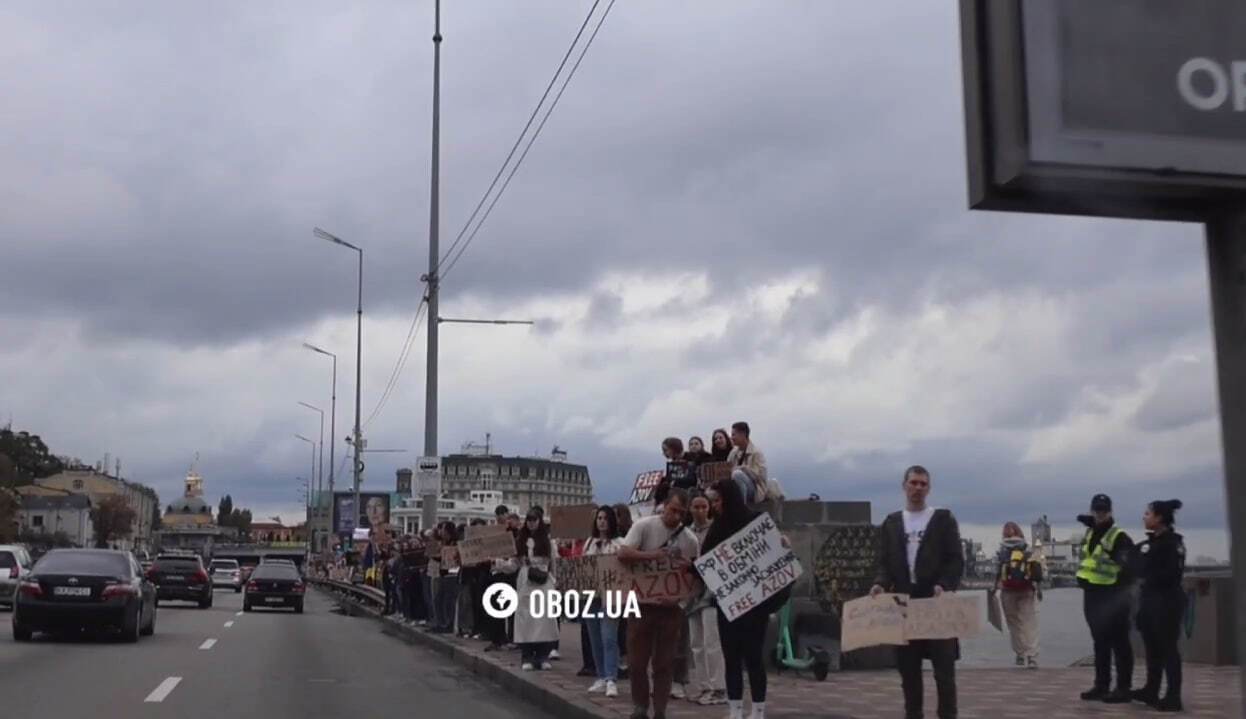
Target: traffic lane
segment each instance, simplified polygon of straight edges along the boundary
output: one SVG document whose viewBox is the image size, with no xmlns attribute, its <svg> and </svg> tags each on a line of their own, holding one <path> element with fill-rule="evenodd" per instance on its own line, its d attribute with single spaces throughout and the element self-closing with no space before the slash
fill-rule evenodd
<svg viewBox="0 0 1246 719">
<path fill-rule="evenodd" d="M 536 719 L 546 714 L 430 651 L 412 646 L 381 632 L 381 626 L 370 618 L 342 616 L 334 611 L 334 604 L 318 591 L 307 592 L 304 615 L 285 609 L 259 610 L 246 613 L 238 626 L 245 630 L 227 635 L 196 659 L 194 671 L 184 670 L 182 683 L 161 703 L 161 716 L 203 718 L 227 715 L 303 718 L 307 716 L 376 716 L 381 714 L 432 711 L 452 707 L 456 714 L 487 719 Z"/>
<path fill-rule="evenodd" d="M 17 712 L 25 710 L 51 716 L 69 716 L 74 712 L 96 714 L 100 706 L 116 707 L 137 706 L 168 674 L 167 667 L 177 665 L 184 656 L 192 656 L 206 639 L 232 631 L 223 624 L 240 618 L 234 615 L 241 610 L 241 601 L 231 592 L 217 592 L 211 609 L 201 609 L 190 603 L 162 603 L 157 612 L 157 624 L 154 636 L 141 638 L 137 644 L 127 644 L 110 637 L 77 636 L 61 638 L 43 634 L 36 635 L 32 642 L 21 643 L 13 641 L 11 629 L 11 612 L 0 613 L 0 696 L 4 696 L 5 713 L 20 716 Z"/>
</svg>

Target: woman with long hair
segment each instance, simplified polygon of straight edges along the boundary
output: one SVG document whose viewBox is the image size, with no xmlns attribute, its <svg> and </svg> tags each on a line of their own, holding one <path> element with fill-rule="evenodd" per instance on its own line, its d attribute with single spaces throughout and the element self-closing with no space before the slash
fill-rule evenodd
<svg viewBox="0 0 1246 719">
<path fill-rule="evenodd" d="M 584 621 L 588 631 L 593 661 L 597 674 L 597 679 L 588 689 L 589 693 L 604 692 L 607 697 L 616 697 L 619 693 L 616 685 L 619 659 L 618 636 L 618 619 L 598 617 L 604 610 L 601 598 L 596 598 L 587 611 Z M 591 537 L 585 545 L 583 555 L 588 556 L 617 554 L 621 539 L 619 535 L 617 516 L 613 508 L 604 504 L 596 511 Z"/>
<path fill-rule="evenodd" d="M 1041 598 L 1041 587 L 1042 573 L 1041 566 L 1027 546 L 1023 531 L 1016 522 L 1009 521 L 1003 526 L 1001 545 L 997 554 L 998 571 L 995 588 L 999 593 L 1004 616 L 1008 627 L 1016 666 L 1037 669 L 1038 641 L 1038 602 Z"/>
<path fill-rule="evenodd" d="M 726 462 L 732 449 L 732 445 L 730 435 L 726 429 L 721 428 L 713 430 L 711 440 L 710 453 L 712 462 Z"/>
<path fill-rule="evenodd" d="M 719 606 L 717 621 L 725 668 L 725 680 L 730 719 L 743 719 L 743 672 L 747 670 L 752 704 L 751 719 L 764 719 L 767 685 L 766 671 L 763 658 L 766 644 L 765 637 L 769 616 L 775 610 L 783 593 L 775 595 L 750 611 L 730 622 Z M 718 513 L 707 533 L 701 548 L 702 555 L 710 553 L 713 549 L 752 522 L 760 513 L 749 509 L 737 483 L 730 478 L 715 482 L 712 488 L 717 497 Z"/>
<path fill-rule="evenodd" d="M 627 644 L 626 640 L 627 628 L 627 619 L 625 617 L 619 620 L 618 637 L 619 656 L 618 679 L 628 679 L 627 652 Z M 624 503 L 618 503 L 613 506 L 617 522 L 617 536 L 621 538 L 626 536 L 632 527 L 633 521 L 630 507 Z"/>
<path fill-rule="evenodd" d="M 689 631 L 690 654 L 694 678 L 700 683 L 700 692 L 695 701 L 701 705 L 723 704 L 727 699 L 723 688 L 724 664 L 721 643 L 719 637 L 716 606 L 706 598 L 707 589 L 700 595 L 692 598 L 685 609 Z M 689 531 L 696 537 L 700 546 L 704 547 L 704 542 L 713 523 L 713 513 L 710 499 L 705 493 L 693 497 L 690 503 L 691 522 L 688 526 Z"/>
<path fill-rule="evenodd" d="M 1186 596 L 1182 586 L 1185 562 L 1185 549 L 1182 536 L 1174 531 L 1175 514 L 1184 504 L 1178 499 L 1150 502 L 1142 518 L 1149 538 L 1138 545 L 1133 563 L 1142 583 L 1136 622 L 1146 649 L 1146 684 L 1132 693 L 1132 699 L 1143 702 L 1161 711 L 1174 712 L 1182 710 L 1181 690 L 1182 680 L 1181 658 L 1178 646 L 1181 625 L 1186 611 Z M 1167 691 L 1161 699 L 1159 692 L 1162 675 L 1167 676 Z"/>
<path fill-rule="evenodd" d="M 549 536 L 549 530 L 539 513 L 529 509 L 524 524 L 516 536 L 516 551 L 521 564 L 517 579 L 518 604 L 514 624 L 514 642 L 521 647 L 522 670 L 529 671 L 539 668 L 546 671 L 552 668 L 548 655 L 557 645 L 559 634 L 557 618 L 534 618 L 530 612 L 530 597 L 537 592 L 545 592 L 556 588 L 552 568 L 552 548 Z"/>
</svg>

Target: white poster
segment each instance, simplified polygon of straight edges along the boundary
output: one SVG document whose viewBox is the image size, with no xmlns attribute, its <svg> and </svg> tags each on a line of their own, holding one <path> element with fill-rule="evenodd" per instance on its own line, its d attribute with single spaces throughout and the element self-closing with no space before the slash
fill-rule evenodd
<svg viewBox="0 0 1246 719">
<path fill-rule="evenodd" d="M 748 525 L 695 562 L 695 566 L 729 621 L 733 621 L 797 580 L 804 571 L 792 551 L 783 547 L 781 536 L 773 519 L 769 514 L 762 514 Z"/>
</svg>

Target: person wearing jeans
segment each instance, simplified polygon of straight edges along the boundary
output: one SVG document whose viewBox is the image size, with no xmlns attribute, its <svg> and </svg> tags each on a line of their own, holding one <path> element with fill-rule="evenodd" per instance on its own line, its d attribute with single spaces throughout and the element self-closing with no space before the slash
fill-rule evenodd
<svg viewBox="0 0 1246 719">
<path fill-rule="evenodd" d="M 683 610 L 676 600 L 658 600 L 641 605 L 641 617 L 629 619 L 627 642 L 629 656 L 631 697 L 633 702 L 632 719 L 646 719 L 651 699 L 654 711 L 652 719 L 665 719 L 672 683 L 672 663 L 677 649 L 684 618 Z M 683 516 L 688 506 L 688 493 L 682 489 L 671 488 L 660 513 L 641 519 L 634 524 L 624 539 L 618 551 L 619 560 L 626 564 L 663 559 L 670 560 L 676 568 L 688 569 L 699 550 L 695 536 L 683 525 Z M 650 696 L 650 668 L 652 668 L 652 696 Z"/>
<path fill-rule="evenodd" d="M 687 616 L 693 679 L 699 685 L 698 704 L 704 705 L 723 704 L 726 700 L 724 689 L 724 659 L 720 642 L 716 608 L 701 596 L 691 601 Z M 697 538 L 702 547 L 711 525 L 711 506 L 709 496 L 695 496 L 691 501 L 692 524 L 688 528 Z"/>
<path fill-rule="evenodd" d="M 589 692 L 604 692 L 607 697 L 614 697 L 618 695 L 617 685 L 619 657 L 618 636 L 618 618 L 597 617 L 603 610 L 602 600 L 598 597 L 589 608 L 583 621 L 586 628 L 591 648 L 591 656 L 597 679 L 589 688 Z M 596 513 L 591 537 L 585 545 L 583 555 L 588 556 L 617 554 L 621 541 L 618 537 L 617 517 L 611 506 L 600 506 Z"/>
</svg>

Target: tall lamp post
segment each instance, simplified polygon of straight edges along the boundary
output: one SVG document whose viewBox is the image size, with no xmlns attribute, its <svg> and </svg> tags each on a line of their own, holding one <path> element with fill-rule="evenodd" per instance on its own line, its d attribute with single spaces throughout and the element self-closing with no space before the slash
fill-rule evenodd
<svg viewBox="0 0 1246 719">
<path fill-rule="evenodd" d="M 307 442 L 311 445 L 312 452 L 311 457 L 311 472 L 310 477 L 314 477 L 316 470 L 317 442 L 298 434 L 293 435 L 298 439 Z M 309 478 L 308 483 L 308 494 L 309 500 L 306 507 L 306 527 L 310 532 L 311 520 L 310 501 L 311 487 Z"/>
<path fill-rule="evenodd" d="M 331 498 L 335 488 L 335 456 L 336 434 L 335 422 L 336 416 L 336 389 L 337 355 L 304 341 L 303 347 L 320 354 L 332 358 L 333 367 L 332 374 L 330 419 L 330 471 L 328 483 L 328 490 Z"/>
<path fill-rule="evenodd" d="M 299 405 L 316 412 L 320 415 L 320 430 L 318 446 L 318 465 L 316 473 L 316 480 L 314 485 L 315 493 L 312 492 L 313 486 L 308 489 L 309 497 L 314 495 L 314 502 L 309 499 L 309 508 L 315 515 L 318 520 L 320 505 L 320 495 L 323 489 L 323 458 L 324 414 L 323 410 L 308 403 L 299 401 Z M 310 535 L 315 534 L 309 525 L 308 530 Z"/>
<path fill-rule="evenodd" d="M 359 450 L 364 448 L 361 435 L 361 363 L 362 341 L 362 298 L 363 252 L 361 248 L 343 240 L 319 228 L 314 228 L 314 236 L 358 252 L 358 293 L 357 316 L 357 340 L 355 418 L 353 437 L 354 454 L 353 471 L 354 515 L 351 521 L 352 535 L 359 522 L 359 493 L 361 477 L 361 458 Z"/>
</svg>

